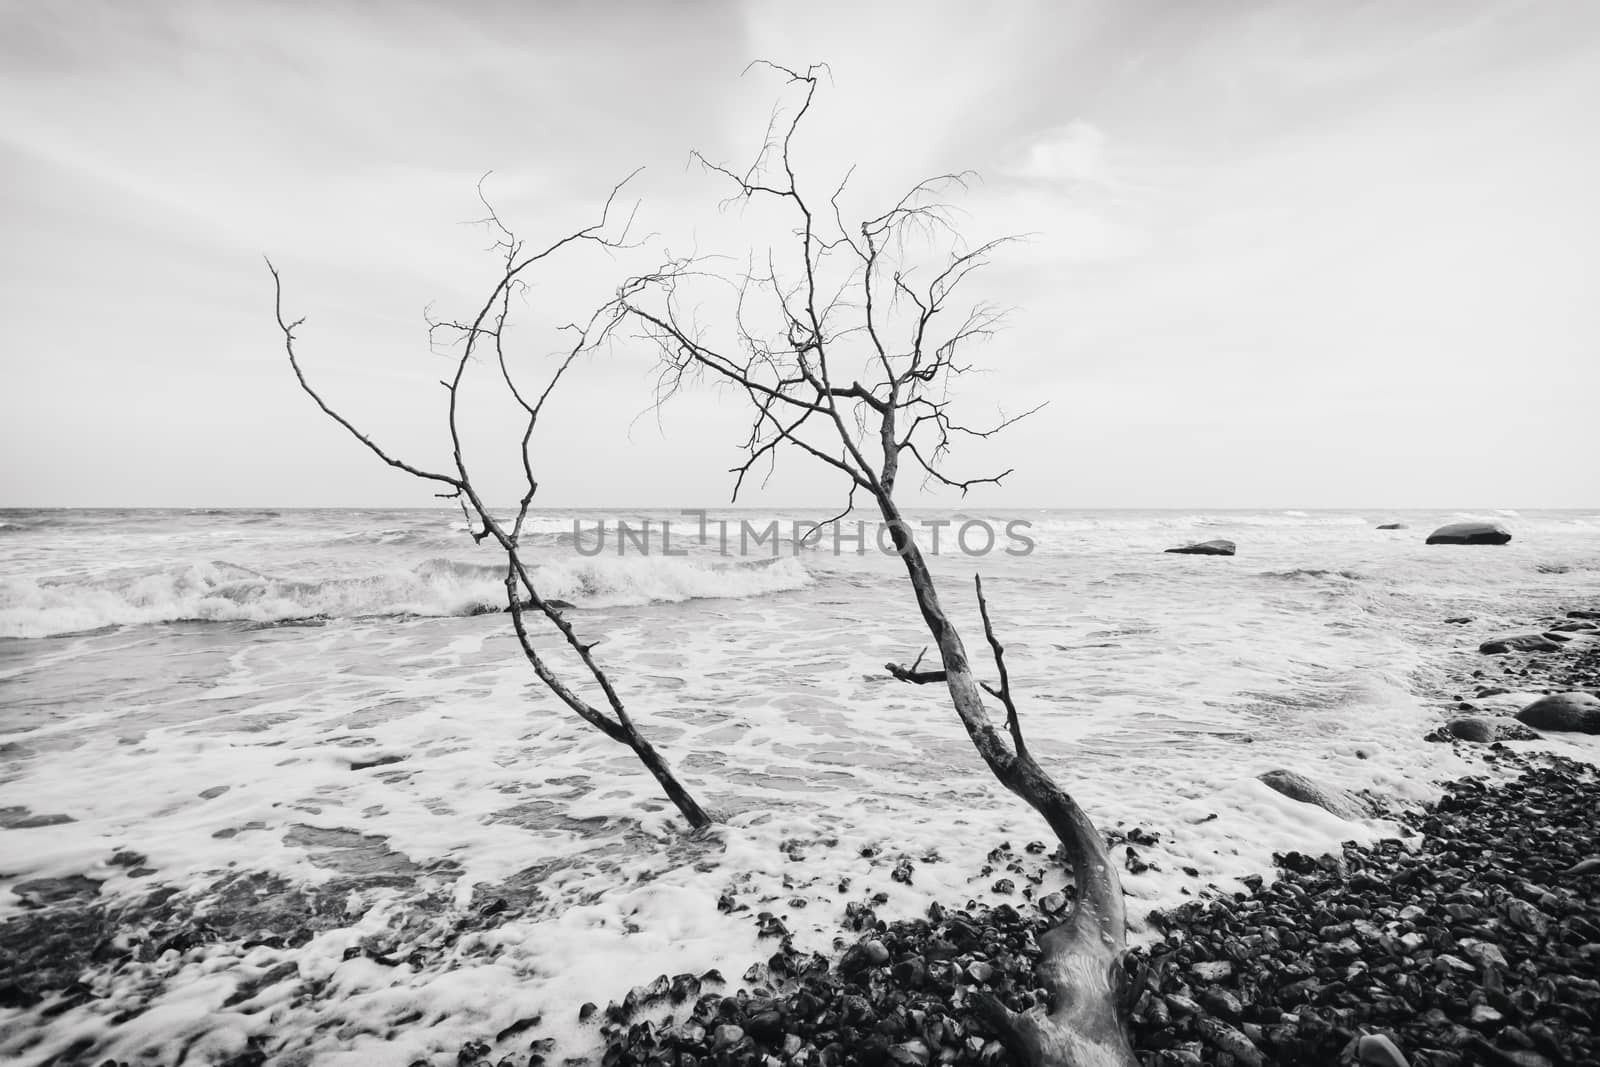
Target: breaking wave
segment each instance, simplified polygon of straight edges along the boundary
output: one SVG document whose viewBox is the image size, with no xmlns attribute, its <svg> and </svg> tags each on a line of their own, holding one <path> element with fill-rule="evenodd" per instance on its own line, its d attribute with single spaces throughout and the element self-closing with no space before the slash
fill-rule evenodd
<svg viewBox="0 0 1600 1067">
<path fill-rule="evenodd" d="M 1298 568 L 1284 571 L 1269 571 L 1261 572 L 1260 577 L 1289 580 L 1340 578 L 1350 581 L 1358 581 L 1363 579 L 1363 575 L 1350 570 L 1334 570 L 1311 568 Z"/>
<path fill-rule="evenodd" d="M 0 579 L 0 637 L 37 638 L 115 627 L 185 621 L 271 623 L 315 619 L 397 616 L 448 616 L 473 614 L 504 604 L 504 567 L 437 558 L 409 568 L 344 578 L 298 579 L 271 576 L 222 561 L 70 579 Z M 533 578 L 542 596 L 582 607 L 607 607 L 712 598 L 755 596 L 803 588 L 812 582 L 802 563 L 790 558 L 752 562 L 703 562 L 678 558 L 638 557 L 550 561 L 532 567 Z"/>
<path fill-rule="evenodd" d="M 1333 512 L 1313 514 L 1301 511 L 1286 511 L 1279 514 L 1250 513 L 1246 514 L 1198 514 L 1186 516 L 1169 521 L 1168 525 L 1185 525 L 1203 527 L 1260 527 L 1264 528 L 1287 527 L 1363 526 L 1369 521 L 1362 515 L 1345 512 Z"/>
</svg>

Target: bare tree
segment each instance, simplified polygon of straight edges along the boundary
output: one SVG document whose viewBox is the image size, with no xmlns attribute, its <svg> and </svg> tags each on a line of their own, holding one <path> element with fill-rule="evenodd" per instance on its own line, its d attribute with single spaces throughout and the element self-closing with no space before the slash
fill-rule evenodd
<svg viewBox="0 0 1600 1067">
<path fill-rule="evenodd" d="M 595 643 L 581 640 L 558 606 L 539 594 L 519 544 L 537 488 L 531 440 L 541 413 L 565 373 L 580 356 L 602 343 L 621 319 L 621 307 L 609 301 L 585 321 L 563 327 L 573 338 L 543 389 L 536 395 L 518 385 L 508 360 L 505 342 L 513 295 L 526 293 L 526 274 L 568 247 L 587 244 L 609 249 L 626 247 L 631 216 L 615 235 L 612 212 L 625 181 L 612 189 L 599 221 L 533 251 L 510 230 L 479 190 L 488 214 L 482 221 L 494 236 L 493 250 L 502 258 L 502 269 L 481 309 L 470 322 L 429 320 L 430 341 L 455 349 L 452 374 L 441 382 L 447 393 L 446 423 L 452 454 L 450 471 L 429 471 L 394 456 L 331 406 L 308 380 L 296 354 L 296 330 L 305 319 L 285 320 L 280 272 L 268 261 L 275 287 L 275 313 L 291 367 L 303 391 L 331 418 L 386 464 L 439 487 L 436 497 L 458 501 L 476 544 L 491 538 L 506 558 L 505 592 L 512 625 L 524 655 L 543 685 L 584 721 L 634 752 L 692 828 L 705 827 L 713 821 L 634 722 L 608 676 L 592 654 Z M 469 368 L 479 363 L 486 347 L 491 350 L 500 379 L 521 412 L 520 461 L 524 488 L 510 525 L 495 516 L 476 486 L 463 453 L 461 430 L 461 390 Z M 535 647 L 529 631 L 529 613 L 540 616 L 561 635 L 603 695 L 604 708 L 596 706 L 569 686 Z"/>
<path fill-rule="evenodd" d="M 694 378 L 708 377 L 743 393 L 752 411 L 744 461 L 735 468 L 734 498 L 758 464 L 769 472 L 779 450 L 794 449 L 840 472 L 849 488 L 848 513 L 859 491 L 872 499 L 904 563 L 916 603 L 940 656 L 940 670 L 887 666 L 905 682 L 942 682 L 970 739 L 995 778 L 1044 816 L 1068 855 L 1077 898 L 1070 916 L 1043 935 L 1039 976 L 1052 1004 L 1019 1014 L 990 997 L 980 1007 L 1015 1056 L 1029 1064 L 1135 1065 L 1123 1022 L 1140 982 L 1126 971 L 1123 891 L 1103 839 L 1083 810 L 1035 759 L 1027 743 L 980 580 L 975 581 L 978 604 L 999 677 L 998 685 L 979 684 L 961 636 L 942 607 L 933 576 L 896 500 L 901 474 L 961 490 L 1001 480 L 1007 473 L 963 477 L 948 472 L 944 460 L 958 438 L 988 438 L 1028 413 L 977 429 L 956 421 L 951 389 L 971 368 L 965 353 L 997 328 L 1002 313 L 985 304 L 957 312 L 952 297 L 1005 239 L 966 248 L 938 197 L 966 180 L 949 174 L 920 183 L 889 210 L 847 227 L 840 204 L 844 184 L 819 208 L 797 182 L 792 146 L 818 87 L 819 66 L 801 72 L 768 64 L 800 99 L 787 121 L 775 115 L 757 160 L 742 173 L 695 156 L 703 168 L 733 185 L 732 202 L 773 201 L 793 223 L 793 236 L 730 277 L 695 259 L 674 259 L 623 286 L 618 306 L 659 349 L 662 369 L 657 396 L 666 398 Z M 728 285 L 732 324 L 721 333 L 703 325 L 709 282 Z M 985 690 L 1004 711 L 1003 732 L 984 703 Z"/>
</svg>

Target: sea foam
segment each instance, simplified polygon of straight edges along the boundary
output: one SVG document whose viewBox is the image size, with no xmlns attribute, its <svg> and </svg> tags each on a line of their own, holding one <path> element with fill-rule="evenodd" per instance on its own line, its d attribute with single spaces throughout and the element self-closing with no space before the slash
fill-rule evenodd
<svg viewBox="0 0 1600 1067">
<path fill-rule="evenodd" d="M 505 602 L 505 566 L 440 558 L 427 559 L 412 567 L 378 570 L 352 577 L 297 578 L 264 574 L 250 568 L 220 560 L 68 578 L 0 578 L 0 637 L 38 638 L 119 626 L 188 621 L 265 623 L 309 619 L 463 615 L 502 607 Z M 532 565 L 532 576 L 541 595 L 580 607 L 632 605 L 709 598 L 747 597 L 803 588 L 812 580 L 802 563 L 793 559 L 730 561 L 653 557 L 558 560 Z"/>
<path fill-rule="evenodd" d="M 771 952 L 753 917 L 771 911 L 802 950 L 832 951 L 846 905 L 882 895 L 881 919 L 925 916 L 930 902 L 1024 900 L 997 890 L 986 853 L 1000 843 L 1049 842 L 1045 824 L 985 770 L 941 688 L 895 683 L 882 664 L 911 661 L 929 641 L 898 560 L 875 554 L 772 559 L 581 556 L 554 543 L 580 515 L 552 516 L 528 546 L 541 591 L 582 607 L 568 616 L 606 667 L 635 720 L 721 823 L 690 834 L 628 751 L 578 720 L 532 678 L 504 619 L 450 617 L 503 598 L 501 561 L 449 527 L 459 514 L 420 512 L 290 513 L 249 523 L 232 514 L 56 514 L 0 542 L 0 620 L 43 630 L 120 622 L 122 629 L 49 641 L 3 641 L 0 805 L 74 820 L 5 831 L 0 919 L 29 915 L 12 889 L 29 879 L 82 875 L 99 883 L 94 906 L 133 907 L 157 890 L 203 918 L 223 881 L 245 874 L 335 895 L 334 923 L 298 945 L 222 939 L 84 971 L 95 996 L 1 1011 L 0 1058 L 34 1067 L 60 1056 L 152 1062 L 227 1058 L 253 1038 L 285 1063 L 405 1067 L 540 1015 L 543 1021 L 496 1046 L 495 1060 L 552 1037 L 552 1056 L 594 1056 L 595 1025 L 577 1022 L 582 1002 L 606 1003 L 658 974 L 718 968 L 733 981 Z M 982 679 L 994 679 L 971 581 L 980 571 L 1030 745 L 1104 830 L 1137 826 L 1161 836 L 1124 880 L 1136 940 L 1151 909 L 1233 890 L 1242 874 L 1270 874 L 1273 851 L 1316 851 L 1397 829 L 1347 822 L 1266 789 L 1256 775 L 1282 767 L 1331 785 L 1412 801 L 1470 766 L 1449 747 L 1420 740 L 1441 718 L 1444 686 L 1486 636 L 1563 607 L 1600 606 L 1596 515 L 1523 513 L 1507 547 L 1440 550 L 1421 539 L 1446 514 L 1402 513 L 1415 537 L 1379 535 L 1359 513 L 1031 513 L 1039 550 L 1028 557 L 946 555 L 929 562 Z M 316 628 L 136 624 L 206 613 L 219 620 L 324 613 L 341 621 Z M 1201 532 L 1238 541 L 1237 559 L 1187 558 L 1160 551 Z M 478 923 L 481 907 L 500 898 L 511 903 L 498 925 Z M 121 849 L 142 853 L 152 874 L 111 863 Z M 551 662 L 583 685 L 553 636 Z M 239 989 L 274 971 L 282 976 L 230 1004 Z M 1485 705 L 1506 712 L 1524 697 L 1506 693 Z M 719 911 L 723 893 L 747 910 Z M 1034 897 L 1062 884 L 1054 870 Z"/>
</svg>

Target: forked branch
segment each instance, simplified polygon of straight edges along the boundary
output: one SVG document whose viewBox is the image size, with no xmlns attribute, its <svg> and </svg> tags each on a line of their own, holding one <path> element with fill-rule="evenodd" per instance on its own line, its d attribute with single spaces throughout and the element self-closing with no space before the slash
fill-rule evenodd
<svg viewBox="0 0 1600 1067">
<path fill-rule="evenodd" d="M 817 90 L 816 67 L 804 72 L 772 64 L 803 97 L 788 123 L 774 121 L 753 164 L 744 171 L 700 159 L 708 171 L 735 186 L 737 198 L 768 198 L 792 213 L 792 240 L 746 259 L 766 266 L 724 281 L 739 293 L 738 313 L 727 338 L 713 338 L 680 310 L 687 285 L 705 273 L 697 262 L 677 260 L 624 286 L 618 302 L 657 349 L 675 390 L 691 367 L 742 391 L 754 408 L 744 463 L 734 468 L 737 488 L 752 465 L 790 449 L 840 471 L 871 497 L 905 566 L 915 604 L 939 653 L 939 667 L 886 665 L 893 677 L 914 684 L 943 683 L 963 728 L 994 778 L 1041 813 L 1062 843 L 1078 893 L 1071 916 L 1044 936 L 1039 978 L 1052 1000 L 1051 1009 L 1018 1014 L 993 1001 L 987 1016 L 1021 1062 L 1052 1067 L 1135 1067 L 1123 1023 L 1122 970 L 1125 930 L 1121 887 L 1102 838 L 1076 802 L 1038 765 L 1026 744 L 1004 656 L 979 582 L 979 607 L 1000 678 L 997 686 L 976 680 L 962 638 L 941 606 L 932 573 L 902 516 L 895 492 L 903 459 L 928 482 L 962 490 L 999 482 L 1011 471 L 970 477 L 948 473 L 943 464 L 955 437 L 989 437 L 1039 410 L 1038 406 L 982 432 L 950 415 L 955 385 L 972 369 L 965 352 L 998 329 L 1003 315 L 980 304 L 962 317 L 951 313 L 952 299 L 1007 238 L 966 248 L 937 194 L 963 182 L 959 175 L 918 184 L 894 206 L 853 227 L 845 222 L 841 181 L 829 198 L 830 220 L 819 221 L 798 178 L 794 155 L 796 134 Z M 986 691 L 1006 708 L 1005 733 L 997 729 L 983 701 Z M 950 242 L 929 269 L 915 257 L 939 237 Z"/>
<path fill-rule="evenodd" d="M 927 651 L 925 646 L 909 668 L 892 662 L 885 664 L 885 668 L 892 676 L 901 681 L 917 685 L 946 682 L 948 673 L 943 669 L 920 670 L 920 665 Z"/>
<path fill-rule="evenodd" d="M 998 688 L 983 682 L 983 688 L 1001 702 L 1007 713 L 1007 726 L 1012 736 L 1014 750 L 1018 756 L 1027 756 L 1027 749 L 1021 729 L 1019 716 L 1011 694 L 1008 672 L 1004 660 L 1004 649 L 995 634 L 983 589 L 981 576 L 974 575 L 977 599 L 987 639 L 991 647 L 999 676 L 1000 683 Z"/>
<path fill-rule="evenodd" d="M 479 190 L 488 216 L 480 221 L 496 236 L 491 249 L 501 256 L 501 270 L 480 310 L 470 322 L 429 320 L 429 343 L 438 344 L 443 334 L 458 348 L 452 374 L 442 382 L 448 396 L 446 424 L 455 473 L 427 471 L 392 456 L 331 405 L 307 380 L 295 349 L 295 330 L 305 319 L 287 322 L 282 310 L 282 283 L 277 269 L 268 261 L 274 284 L 276 318 L 296 380 L 322 411 L 390 466 L 449 489 L 438 495 L 458 501 L 474 543 L 492 540 L 505 555 L 507 608 L 522 654 L 545 687 L 580 718 L 610 738 L 631 748 L 690 825 L 700 829 L 712 820 L 638 728 L 593 651 L 596 642 L 581 640 L 559 608 L 541 595 L 520 549 L 520 540 L 537 488 L 531 444 L 542 411 L 562 378 L 581 356 L 606 339 L 621 317 L 619 305 L 607 301 L 583 323 L 565 327 L 575 337 L 537 397 L 531 401 L 513 374 L 505 343 L 512 293 L 525 290 L 524 274 L 568 247 L 586 242 L 604 249 L 627 247 L 627 225 L 618 237 L 607 234 L 612 207 L 626 180 L 613 188 L 599 220 L 531 253 Z M 462 385 L 484 338 L 491 339 L 500 380 L 524 415 L 518 447 L 524 488 L 509 529 L 490 509 L 474 480 L 464 451 L 460 428 Z M 528 628 L 526 613 L 530 607 L 558 631 L 604 697 L 603 709 L 585 699 L 562 678 L 538 649 Z"/>
</svg>

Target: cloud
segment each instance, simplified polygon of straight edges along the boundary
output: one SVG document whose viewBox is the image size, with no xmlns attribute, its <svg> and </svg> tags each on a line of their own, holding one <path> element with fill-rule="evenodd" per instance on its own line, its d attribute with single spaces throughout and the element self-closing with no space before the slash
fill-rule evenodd
<svg viewBox="0 0 1600 1067">
<path fill-rule="evenodd" d="M 978 239 L 1009 234 L 1026 238 L 1003 252 L 1003 262 L 1026 266 L 1031 270 L 1045 264 L 1075 266 L 1113 262 L 1136 257 L 1150 248 L 1151 238 L 1132 212 L 1098 198 L 1075 195 L 1071 192 L 1026 186 L 997 185 L 980 189 L 967 205 L 973 216 L 971 236 Z"/>
<path fill-rule="evenodd" d="M 1151 237 L 1134 191 L 1115 175 L 1108 153 L 1109 138 L 1102 128 L 1079 118 L 1024 139 L 1009 151 L 995 178 L 977 186 L 966 208 L 971 212 L 973 228 L 982 230 L 982 238 L 1000 233 L 1026 236 L 1026 241 L 1005 251 L 1004 260 L 1033 272 L 1046 265 L 1071 267 L 1125 260 L 1138 256 L 1150 247 Z"/>
<path fill-rule="evenodd" d="M 1047 131 L 1018 153 L 1019 158 L 1002 171 L 1006 176 L 1037 181 L 1060 181 L 1107 185 L 1112 182 L 1106 150 L 1106 135 L 1094 125 L 1081 119 L 1075 119 L 1067 124 Z"/>
</svg>

